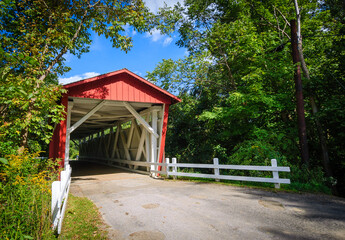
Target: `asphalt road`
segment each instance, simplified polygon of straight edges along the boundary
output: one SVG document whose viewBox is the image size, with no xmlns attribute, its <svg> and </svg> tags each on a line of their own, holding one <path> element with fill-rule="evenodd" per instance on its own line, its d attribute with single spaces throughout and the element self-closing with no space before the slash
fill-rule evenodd
<svg viewBox="0 0 345 240">
<path fill-rule="evenodd" d="M 209 183 L 198 183 L 179 181 L 156 180 L 144 175 L 137 174 L 105 166 L 92 164 L 72 163 L 72 177 L 71 193 L 78 196 L 85 196 L 92 200 L 99 208 L 104 220 L 109 226 L 109 239 L 150 239 L 154 240 L 163 239 L 173 240 L 222 239 L 345 239 L 345 200 L 328 196 L 309 194 L 299 194 L 279 192 L 274 192 Z"/>
</svg>

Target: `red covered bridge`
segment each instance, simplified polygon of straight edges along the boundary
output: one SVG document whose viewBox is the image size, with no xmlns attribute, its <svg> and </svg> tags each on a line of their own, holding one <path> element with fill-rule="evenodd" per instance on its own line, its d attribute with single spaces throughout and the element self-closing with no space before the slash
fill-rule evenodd
<svg viewBox="0 0 345 240">
<path fill-rule="evenodd" d="M 50 145 L 49 154 L 51 158 L 61 158 L 65 167 L 69 161 L 69 148 L 70 140 L 74 141 L 79 147 L 79 156 L 81 160 L 93 161 L 139 172 L 157 172 L 156 165 L 151 165 L 147 163 L 154 163 L 163 162 L 165 142 L 167 127 L 169 105 L 182 101 L 172 94 L 160 88 L 126 69 L 123 69 L 95 77 L 64 85 L 67 92 L 62 98 L 62 103 L 66 108 L 67 115 L 66 120 L 61 122 L 56 128 Z"/>
</svg>

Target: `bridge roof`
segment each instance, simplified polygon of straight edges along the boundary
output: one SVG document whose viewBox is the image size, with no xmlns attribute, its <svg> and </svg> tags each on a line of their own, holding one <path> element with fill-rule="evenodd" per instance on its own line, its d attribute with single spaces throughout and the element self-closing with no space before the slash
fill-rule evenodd
<svg viewBox="0 0 345 240">
<path fill-rule="evenodd" d="M 82 80 L 64 85 L 63 87 L 68 90 L 67 97 L 89 98 L 96 99 L 101 99 L 118 101 L 139 102 L 158 104 L 168 104 L 168 105 L 180 102 L 181 99 L 141 77 L 126 69 L 122 69 L 120 70 L 104 74 L 94 77 Z"/>
</svg>

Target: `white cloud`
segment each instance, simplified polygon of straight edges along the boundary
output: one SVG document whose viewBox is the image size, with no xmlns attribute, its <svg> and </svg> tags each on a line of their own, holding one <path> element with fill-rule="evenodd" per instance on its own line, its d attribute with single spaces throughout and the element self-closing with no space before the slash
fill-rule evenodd
<svg viewBox="0 0 345 240">
<path fill-rule="evenodd" d="M 167 37 L 167 39 L 166 37 L 163 43 L 163 46 L 167 46 L 171 43 L 173 39 L 171 37 Z"/>
<path fill-rule="evenodd" d="M 166 35 L 161 34 L 160 30 L 154 29 L 149 33 L 146 33 L 145 36 L 147 38 L 151 38 L 149 39 L 153 42 L 158 42 L 163 44 L 163 46 L 168 46 L 173 40 L 174 39 Z"/>
<path fill-rule="evenodd" d="M 128 24 L 127 24 L 123 26 L 124 31 L 126 35 L 132 37 L 136 35 L 138 33 L 132 28 L 134 27 L 132 27 Z"/>
<path fill-rule="evenodd" d="M 164 37 L 165 36 L 161 34 L 160 30 L 154 29 L 149 33 L 147 33 L 146 32 L 145 37 L 150 38 L 153 42 L 157 42 L 158 41 Z"/>
<path fill-rule="evenodd" d="M 59 83 L 63 85 L 66 84 L 70 83 L 84 79 L 90 78 L 95 76 L 100 75 L 100 73 L 94 72 L 87 72 L 80 75 L 76 75 L 68 78 L 59 78 Z"/>
</svg>

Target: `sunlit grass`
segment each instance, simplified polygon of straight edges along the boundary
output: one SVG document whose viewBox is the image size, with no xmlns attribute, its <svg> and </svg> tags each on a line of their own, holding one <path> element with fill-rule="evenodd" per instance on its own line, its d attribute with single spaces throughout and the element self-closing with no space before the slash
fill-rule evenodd
<svg viewBox="0 0 345 240">
<path fill-rule="evenodd" d="M 97 208 L 94 203 L 85 197 L 77 197 L 70 194 L 68 199 L 68 203 L 63 224 L 62 228 L 62 232 L 59 238 L 60 239 L 107 239 L 107 232 L 105 223 L 103 223 L 102 218 Z"/>
</svg>

